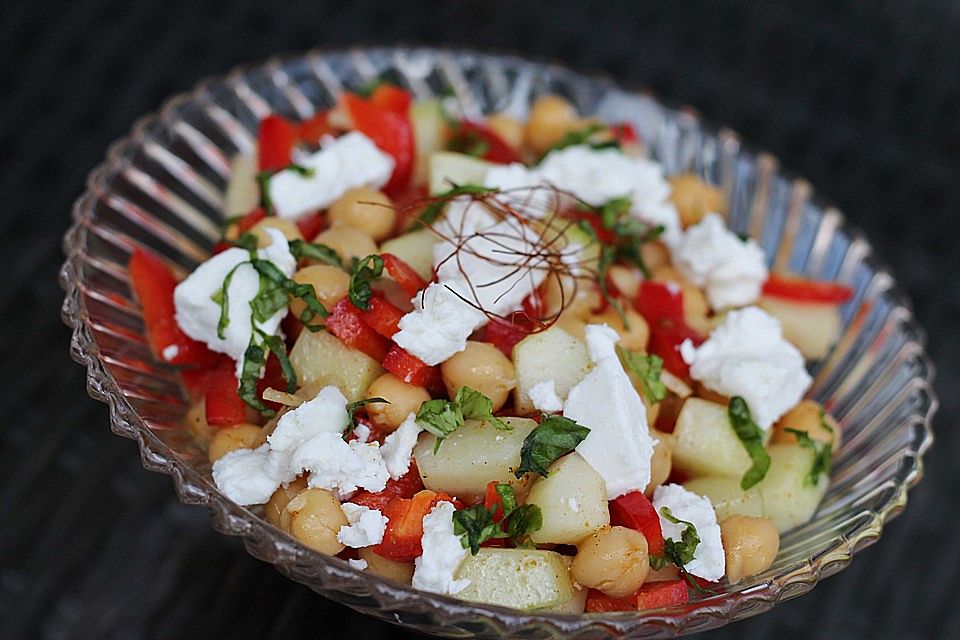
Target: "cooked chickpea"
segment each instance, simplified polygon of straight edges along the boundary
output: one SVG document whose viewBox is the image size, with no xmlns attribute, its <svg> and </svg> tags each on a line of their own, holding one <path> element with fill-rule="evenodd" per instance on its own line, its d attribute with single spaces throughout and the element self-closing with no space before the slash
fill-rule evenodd
<svg viewBox="0 0 960 640">
<path fill-rule="evenodd" d="M 274 229 L 280 231 L 287 240 L 304 239 L 294 220 L 272 216 L 264 219 L 255 224 L 249 231 L 258 238 L 258 247 L 262 248 L 269 247 L 273 241 L 272 237 L 267 233 L 267 229 Z"/>
<path fill-rule="evenodd" d="M 266 442 L 261 427 L 247 423 L 242 423 L 234 426 L 218 429 L 211 440 L 208 449 L 208 458 L 210 462 L 214 462 L 231 451 L 241 448 L 255 448 Z"/>
<path fill-rule="evenodd" d="M 376 241 L 381 241 L 390 236 L 395 227 L 397 214 L 391 199 L 380 191 L 369 187 L 359 187 L 348 190 L 330 206 L 327 216 L 332 225 L 343 224 L 349 225 L 365 233 Z"/>
<path fill-rule="evenodd" d="M 665 265 L 651 271 L 652 279 L 657 282 L 674 282 L 680 286 L 683 298 L 684 317 L 690 324 L 691 320 L 696 321 L 701 318 L 705 318 L 709 312 L 709 305 L 702 290 L 684 277 L 673 267 Z"/>
<path fill-rule="evenodd" d="M 621 305 L 627 322 L 627 327 L 617 310 L 610 306 L 600 313 L 591 314 L 587 319 L 588 324 L 607 324 L 620 335 L 619 346 L 630 351 L 645 352 L 648 344 L 650 332 L 648 324 L 639 313 L 625 305 Z"/>
<path fill-rule="evenodd" d="M 286 487 L 282 486 L 276 490 L 268 501 L 264 506 L 264 518 L 271 524 L 278 527 L 281 527 L 281 517 L 288 503 L 307 487 L 306 477 L 300 476 L 290 483 Z"/>
<path fill-rule="evenodd" d="M 410 584 L 414 570 L 414 563 L 398 562 L 381 556 L 376 553 L 370 547 L 358 549 L 358 556 L 368 563 L 367 571 L 379 576 L 404 584 Z"/>
<path fill-rule="evenodd" d="M 314 240 L 315 243 L 327 245 L 335 251 L 346 263 L 355 257 L 360 259 L 377 252 L 377 245 L 371 236 L 363 231 L 347 224 L 340 223 L 334 225 L 320 233 Z"/>
<path fill-rule="evenodd" d="M 651 471 L 651 480 L 644 490 L 644 494 L 648 497 L 652 497 L 654 490 L 659 486 L 665 483 L 669 476 L 672 468 L 673 436 L 670 434 L 660 432 L 651 428 L 651 435 L 658 441 L 654 447 L 653 454 L 650 465 Z"/>
<path fill-rule="evenodd" d="M 486 123 L 489 128 L 508 144 L 515 149 L 519 149 L 523 143 L 524 127 L 523 123 L 517 119 L 505 113 L 496 113 L 488 117 Z"/>
<path fill-rule="evenodd" d="M 285 507 L 280 517 L 280 526 L 286 531 L 309 548 L 331 555 L 339 553 L 345 546 L 337 540 L 337 535 L 341 527 L 349 524 L 339 502 L 331 492 L 318 488 L 308 488 L 296 495 Z"/>
<path fill-rule="evenodd" d="M 516 386 L 516 375 L 513 364 L 499 349 L 488 343 L 473 341 L 468 341 L 464 350 L 456 354 L 441 364 L 441 372 L 444 383 L 450 397 L 454 397 L 460 388 L 466 386 L 478 391 L 491 399 L 494 411 L 500 409 L 506 402 L 512 389 Z"/>
<path fill-rule="evenodd" d="M 619 292 L 631 300 L 636 298 L 640 284 L 643 278 L 642 274 L 639 269 L 621 264 L 615 264 L 610 266 L 607 273 L 607 277 L 610 283 L 614 285 Z"/>
<path fill-rule="evenodd" d="M 795 434 L 786 431 L 787 428 L 807 432 L 810 438 L 825 443 L 840 443 L 840 428 L 835 419 L 824 411 L 822 405 L 810 399 L 801 402 L 785 414 L 774 424 L 771 440 L 775 443 L 796 443 L 797 439 Z"/>
<path fill-rule="evenodd" d="M 727 210 L 727 199 L 722 189 L 706 182 L 698 176 L 691 174 L 684 174 L 668 179 L 672 187 L 671 198 L 679 214 L 681 225 L 685 228 L 699 222 L 706 213 L 712 212 L 724 215 Z"/>
<path fill-rule="evenodd" d="M 202 397 L 198 402 L 192 404 L 185 415 L 185 423 L 199 446 L 207 448 L 214 434 L 214 428 L 207 424 L 205 406 L 205 401 Z"/>
<path fill-rule="evenodd" d="M 669 250 L 663 242 L 659 241 L 642 243 L 641 248 L 641 256 L 646 267 L 652 271 L 660 267 L 669 265 L 670 261 L 670 255 Z"/>
<path fill-rule="evenodd" d="M 721 535 L 725 556 L 727 580 L 731 583 L 735 583 L 744 578 L 763 572 L 771 566 L 779 550 L 779 535 L 775 526 L 769 519 L 736 515 L 727 518 L 720 523 Z"/>
<path fill-rule="evenodd" d="M 597 589 L 612 597 L 623 597 L 635 592 L 643 583 L 649 571 L 648 545 L 646 539 L 640 532 L 622 526 L 615 526 L 602 529 L 584 539 L 577 545 L 578 551 L 571 564 L 570 573 L 574 582 L 582 586 Z"/>
<path fill-rule="evenodd" d="M 350 277 L 346 272 L 330 265 L 314 264 L 303 268 L 294 273 L 292 279 L 296 282 L 302 284 L 309 284 L 313 286 L 318 300 L 329 312 L 337 302 L 347 295 Z M 299 317 L 307 307 L 301 298 L 291 298 L 290 309 L 294 316 Z M 316 317 L 309 324 L 323 325 L 322 318 Z"/>
<path fill-rule="evenodd" d="M 549 95 L 537 99 L 531 107 L 529 117 L 524 130 L 524 137 L 526 142 L 537 154 L 541 154 L 561 140 L 564 136 L 578 120 L 578 115 L 573 105 L 563 98 L 555 95 Z"/>
<path fill-rule="evenodd" d="M 367 398 L 381 397 L 390 403 L 371 403 L 366 406 L 368 415 L 375 424 L 386 431 L 394 431 L 407 417 L 411 413 L 416 413 L 423 402 L 430 400 L 430 394 L 422 387 L 406 383 L 391 373 L 385 373 L 371 383 L 366 393 Z"/>
</svg>

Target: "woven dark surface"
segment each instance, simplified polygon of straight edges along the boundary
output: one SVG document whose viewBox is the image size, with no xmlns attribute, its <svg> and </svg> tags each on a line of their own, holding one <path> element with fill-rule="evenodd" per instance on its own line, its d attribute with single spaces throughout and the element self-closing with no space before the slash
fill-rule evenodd
<svg viewBox="0 0 960 640">
<path fill-rule="evenodd" d="M 851 567 L 805 596 L 702 638 L 959 638 L 960 610 L 953 601 L 960 579 L 960 536 L 956 534 L 960 446 L 956 434 L 960 309 L 960 232 L 960 10 L 950 3 L 833 2 L 657 3 L 436 2 L 368 3 L 99 0 L 68 2 L 0 2 L 0 343 L 7 373 L 0 430 L 0 638 L 378 638 L 410 635 L 323 600 L 244 554 L 237 541 L 212 532 L 202 509 L 179 505 L 167 478 L 142 470 L 134 444 L 111 435 L 105 408 L 85 396 L 83 370 L 68 359 L 68 333 L 60 322 L 56 272 L 71 202 L 110 141 L 126 133 L 135 118 L 205 76 L 281 51 L 371 43 L 423 43 L 506 50 L 564 62 L 580 70 L 604 72 L 627 84 L 650 86 L 670 102 L 694 104 L 711 120 L 737 128 L 747 140 L 771 150 L 839 205 L 863 229 L 914 299 L 916 314 L 929 331 L 942 405 L 936 424 L 938 441 L 927 458 L 927 478 L 911 495 L 909 509 L 889 526 L 880 543 L 858 555 Z"/>
</svg>

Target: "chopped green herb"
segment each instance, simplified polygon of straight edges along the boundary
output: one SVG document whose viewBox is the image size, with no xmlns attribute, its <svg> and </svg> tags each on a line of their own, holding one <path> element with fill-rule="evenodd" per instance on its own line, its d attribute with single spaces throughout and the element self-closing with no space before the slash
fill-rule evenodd
<svg viewBox="0 0 960 640">
<path fill-rule="evenodd" d="M 495 486 L 495 490 L 499 497 L 501 502 L 504 514 L 510 514 L 517 506 L 516 497 L 514 488 L 509 484 L 503 483 L 499 483 Z"/>
<path fill-rule="evenodd" d="M 548 475 L 547 467 L 562 456 L 574 450 L 589 434 L 590 429 L 562 416 L 544 414 L 542 421 L 525 439 L 521 448 L 521 462 L 514 475 L 519 479 L 525 472 L 533 472 L 545 477 Z"/>
<path fill-rule="evenodd" d="M 326 245 L 318 243 L 310 243 L 299 239 L 295 239 L 288 242 L 291 253 L 295 258 L 300 259 L 305 258 L 314 260 L 340 269 L 344 269 L 344 262 L 334 249 Z"/>
<path fill-rule="evenodd" d="M 465 419 L 485 420 L 500 430 L 510 430 L 509 426 L 499 418 L 493 415 L 493 404 L 491 399 L 474 389 L 464 386 L 459 389 L 455 397 L 454 404 Z"/>
<path fill-rule="evenodd" d="M 530 504 L 518 506 L 512 485 L 500 483 L 494 487 L 500 499 L 500 504 L 494 504 L 489 510 L 481 503 L 454 513 L 454 533 L 460 536 L 462 547 L 471 549 L 473 555 L 477 554 L 482 543 L 492 538 L 510 538 L 517 547 L 530 547 L 534 546 L 529 536 L 542 527 L 542 513 L 538 505 Z M 502 518 L 498 524 L 495 520 L 498 510 L 502 510 Z"/>
<path fill-rule="evenodd" d="M 465 419 L 485 420 L 499 430 L 510 430 L 510 426 L 492 414 L 492 401 L 481 393 L 468 387 L 461 387 L 453 400 L 435 399 L 424 402 L 418 411 L 416 419 L 426 430 L 436 436 L 435 453 L 439 448 L 442 440 L 464 424 Z"/>
<path fill-rule="evenodd" d="M 487 187 L 471 184 L 458 185 L 454 184 L 451 189 L 435 197 L 437 198 L 426 206 L 419 217 L 418 222 L 424 226 L 432 224 L 439 218 L 449 200 L 461 195 L 477 195 L 497 193 L 499 190 L 494 187 Z"/>
<path fill-rule="evenodd" d="M 294 393 L 298 386 L 296 373 L 289 359 L 286 351 L 286 347 L 282 339 L 276 335 L 269 335 L 259 330 L 255 330 L 269 350 L 276 356 L 281 367 L 281 371 L 286 383 L 286 391 L 289 393 Z"/>
<path fill-rule="evenodd" d="M 348 293 L 350 302 L 359 309 L 367 311 L 370 307 L 369 301 L 372 295 L 371 283 L 382 275 L 384 265 L 384 261 L 379 255 L 371 254 L 359 261 L 353 269 L 350 278 Z"/>
<path fill-rule="evenodd" d="M 542 512 L 539 506 L 535 504 L 526 504 L 515 508 L 506 515 L 506 527 L 508 535 L 516 546 L 533 548 L 535 545 L 529 535 L 541 529 L 543 521 Z"/>
<path fill-rule="evenodd" d="M 686 525 L 681 534 L 681 539 L 677 541 L 668 537 L 664 541 L 664 551 L 662 555 L 650 555 L 650 564 L 653 569 L 662 569 L 666 564 L 671 563 L 680 568 L 693 560 L 697 548 L 701 541 L 695 526 L 689 522 L 676 518 L 668 507 L 661 507 L 660 515 L 670 522 L 680 525 Z"/>
<path fill-rule="evenodd" d="M 348 416 L 348 422 L 343 435 L 344 440 L 348 439 L 350 435 L 357 426 L 356 415 L 357 410 L 361 407 L 371 403 L 383 403 L 390 404 L 389 401 L 381 397 L 374 397 L 357 401 L 347 404 L 346 409 Z"/>
<path fill-rule="evenodd" d="M 834 434 L 834 429 L 829 423 L 826 413 L 825 409 L 821 407 L 819 410 L 819 417 L 821 426 L 825 431 L 829 433 Z"/>
<path fill-rule="evenodd" d="M 508 538 L 510 534 L 504 531 L 500 524 L 493 519 L 494 513 L 481 503 L 453 512 L 454 534 L 460 537 L 463 548 L 469 548 L 472 555 L 476 555 L 479 551 L 481 543 L 493 538 Z"/>
<path fill-rule="evenodd" d="M 831 467 L 832 449 L 832 443 L 823 443 L 814 439 L 805 431 L 790 428 L 786 428 L 784 431 L 795 435 L 800 446 L 810 449 L 814 454 L 814 459 L 810 470 L 806 475 L 804 479 L 804 484 L 810 486 L 814 486 L 818 484 L 821 475 L 829 476 Z"/>
<path fill-rule="evenodd" d="M 257 392 L 257 383 L 266 360 L 267 352 L 256 341 L 255 333 L 245 351 L 241 369 L 241 374 L 239 382 L 238 395 L 246 404 L 267 417 L 273 417 L 276 413 L 263 403 Z"/>
<path fill-rule="evenodd" d="M 270 261 L 258 259 L 254 259 L 249 262 L 262 277 L 261 282 L 264 278 L 274 286 L 281 289 L 288 295 L 301 299 L 306 305 L 304 310 L 300 315 L 300 319 L 309 330 L 316 331 L 322 328 L 309 323 L 316 317 L 326 318 L 328 314 L 327 310 L 317 298 L 315 288 L 309 283 L 298 283 L 288 277 Z"/>
<path fill-rule="evenodd" d="M 465 131 L 458 120 L 451 123 L 452 133 L 446 145 L 446 149 L 452 151 L 465 154 L 477 158 L 482 158 L 490 149 L 490 142 L 479 135 L 477 131 L 470 129 Z"/>
<path fill-rule="evenodd" d="M 591 141 L 594 136 L 599 133 L 607 130 L 607 127 L 600 123 L 592 123 L 582 129 L 566 133 L 563 138 L 548 149 L 539 160 L 542 160 L 553 151 L 559 150 L 567 147 L 587 144 L 597 150 L 609 148 L 620 149 L 620 142 L 616 139 L 595 141 Z"/>
<path fill-rule="evenodd" d="M 648 403 L 652 405 L 666 398 L 666 388 L 661 379 L 663 361 L 659 356 L 634 353 L 618 346 L 616 349 L 621 361 L 641 382 L 644 395 Z"/>
<path fill-rule="evenodd" d="M 225 331 L 229 324 L 229 287 L 236 270 L 242 265 L 238 264 L 231 269 L 225 277 L 222 287 L 211 296 L 212 301 L 220 306 L 220 314 L 217 327 L 217 335 L 221 340 L 225 340 Z"/>
<path fill-rule="evenodd" d="M 753 463 L 750 469 L 746 471 L 741 480 L 741 488 L 746 491 L 761 481 L 765 476 L 770 466 L 770 458 L 763 445 L 763 432 L 750 416 L 748 405 L 742 397 L 736 396 L 731 398 L 728 410 L 728 416 L 731 426 L 743 445 Z"/>
</svg>

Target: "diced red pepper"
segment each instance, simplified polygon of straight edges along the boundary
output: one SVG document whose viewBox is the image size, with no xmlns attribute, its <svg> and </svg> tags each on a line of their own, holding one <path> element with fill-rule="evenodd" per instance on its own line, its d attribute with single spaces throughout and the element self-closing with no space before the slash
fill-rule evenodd
<svg viewBox="0 0 960 640">
<path fill-rule="evenodd" d="M 500 522 L 503 518 L 503 512 L 502 497 L 496 492 L 497 481 L 491 481 L 487 484 L 484 500 L 484 507 L 489 510 L 493 508 L 496 504 L 497 509 L 493 516 L 493 520 L 496 522 Z"/>
<path fill-rule="evenodd" d="M 350 303 L 349 299 L 343 298 L 336 304 L 325 321 L 325 326 L 328 331 L 340 339 L 348 346 L 364 353 L 377 360 L 383 360 L 390 348 L 390 341 L 378 333 L 363 321 L 359 311 Z"/>
<path fill-rule="evenodd" d="M 479 156 L 485 161 L 502 164 L 508 164 L 521 161 L 518 152 L 498 134 L 490 128 L 482 124 L 465 120 L 458 122 L 451 138 L 447 144 L 447 148 L 455 151 L 468 152 L 474 145 L 479 144 L 483 146 L 483 153 Z"/>
<path fill-rule="evenodd" d="M 136 248 L 132 254 L 128 265 L 131 287 L 141 307 L 146 328 L 147 338 L 155 357 L 160 361 L 175 365 L 209 365 L 217 361 L 217 355 L 203 344 L 188 337 L 177 324 L 175 317 L 174 290 L 178 283 L 175 274 L 160 258 L 144 249 Z"/>
<path fill-rule="evenodd" d="M 370 308 L 366 310 L 357 310 L 364 322 L 380 335 L 389 338 L 399 331 L 398 323 L 405 314 L 402 310 L 388 301 L 381 295 L 373 295 L 369 302 Z"/>
<path fill-rule="evenodd" d="M 236 376 L 235 363 L 228 359 L 220 362 L 216 368 L 210 370 L 204 381 L 206 386 L 205 407 L 207 423 L 213 426 L 232 426 L 246 421 L 246 404 L 239 398 L 238 389 L 239 384 Z"/>
<path fill-rule="evenodd" d="M 649 554 L 654 555 L 659 555 L 663 553 L 664 543 L 659 516 L 649 499 L 640 491 L 635 491 L 620 496 L 609 503 L 611 524 L 630 528 L 638 531 L 643 534 L 647 541 Z"/>
<path fill-rule="evenodd" d="M 286 380 L 283 375 L 282 369 L 279 360 L 275 354 L 270 353 L 264 368 L 264 375 L 257 383 L 258 396 L 262 398 L 263 391 L 269 388 L 281 391 L 286 391 Z M 264 401 L 267 406 L 275 410 L 279 410 L 282 406 L 278 403 L 268 401 Z"/>
<path fill-rule="evenodd" d="M 614 598 L 594 589 L 589 589 L 585 609 L 589 613 L 646 610 L 685 603 L 689 601 L 689 594 L 684 579 L 648 582 L 641 586 L 639 590 L 633 594 L 619 598 Z"/>
<path fill-rule="evenodd" d="M 498 319 L 493 319 L 480 330 L 479 340 L 490 343 L 510 358 L 514 346 L 521 340 L 530 335 L 531 329 L 528 323 L 517 317 L 517 322 L 509 322 Z"/>
<path fill-rule="evenodd" d="M 290 157 L 292 149 L 298 138 L 298 131 L 295 125 L 281 116 L 275 115 L 269 115 L 260 122 L 259 135 L 258 162 L 260 171 L 277 171 L 289 165 L 291 161 Z"/>
<path fill-rule="evenodd" d="M 622 144 L 635 144 L 639 142 L 639 137 L 634 126 L 628 122 L 620 122 L 611 126 L 611 130 L 615 138 Z"/>
<path fill-rule="evenodd" d="M 390 348 L 386 356 L 382 361 L 383 368 L 408 384 L 425 387 L 429 390 L 439 389 L 442 382 L 439 366 L 428 365 L 394 343 Z"/>
<path fill-rule="evenodd" d="M 296 224 L 301 234 L 306 241 L 312 242 L 324 227 L 326 221 L 323 212 L 318 212 L 305 215 L 297 219 Z"/>
<path fill-rule="evenodd" d="M 355 128 L 369 137 L 380 149 L 393 157 L 395 165 L 390 179 L 383 189 L 386 194 L 391 196 L 402 192 L 406 189 L 411 177 L 415 155 L 413 128 L 408 111 L 398 112 L 398 100 L 394 91 L 387 91 L 382 87 L 368 100 L 357 95 L 348 93 L 344 94 L 343 99 L 353 121 Z M 384 98 L 379 98 L 382 89 Z"/>
<path fill-rule="evenodd" d="M 213 246 L 211 250 L 211 256 L 216 255 L 234 246 L 234 245 L 229 242 L 225 241 L 220 241 Z"/>
<path fill-rule="evenodd" d="M 671 283 L 666 283 L 644 280 L 640 285 L 635 303 L 636 309 L 650 325 L 655 324 L 664 319 L 682 322 L 684 317 L 683 310 L 683 298 L 682 291 L 678 285 Z"/>
<path fill-rule="evenodd" d="M 299 124 L 297 132 L 297 135 L 300 140 L 314 144 L 318 144 L 323 136 L 333 134 L 334 130 L 329 123 L 329 111 L 321 111 Z"/>
<path fill-rule="evenodd" d="M 648 352 L 658 356 L 663 360 L 663 366 L 671 373 L 682 378 L 690 378 L 689 366 L 683 359 L 679 350 L 680 345 L 689 338 L 696 347 L 702 344 L 705 338 L 698 332 L 691 328 L 682 320 L 663 319 L 651 324 L 650 329 L 650 337 L 648 345 Z"/>
<path fill-rule="evenodd" d="M 396 498 L 409 499 L 425 488 L 422 481 L 415 461 L 411 460 L 410 468 L 406 474 L 398 479 L 391 479 L 387 481 L 386 487 L 382 492 L 374 493 L 362 490 L 352 496 L 348 501 L 373 509 L 383 511 L 387 504 Z"/>
<path fill-rule="evenodd" d="M 222 367 L 226 367 L 235 366 L 233 360 L 224 354 L 215 354 L 212 364 L 201 367 L 180 369 L 180 374 L 187 392 L 192 400 L 200 399 L 205 397 L 208 385 L 207 381 L 209 377 L 218 375 L 215 372 Z"/>
<path fill-rule="evenodd" d="M 267 217 L 267 213 L 263 208 L 258 208 L 253 211 L 240 218 L 235 224 L 238 234 L 242 234 L 247 232 L 259 222 Z"/>
<path fill-rule="evenodd" d="M 816 304 L 841 304 L 853 298 L 855 292 L 849 287 L 837 283 L 771 274 L 762 289 L 764 295 L 798 302 Z"/>
<path fill-rule="evenodd" d="M 412 102 L 412 96 L 409 92 L 402 88 L 388 83 L 378 85 L 370 96 L 370 102 L 385 110 L 404 115 L 408 115 Z"/>
<path fill-rule="evenodd" d="M 380 255 L 384 262 L 384 266 L 388 273 L 400 286 L 411 298 L 428 285 L 411 266 L 391 253 L 384 253 Z"/>
<path fill-rule="evenodd" d="M 386 530 L 382 541 L 371 549 L 377 554 L 396 561 L 409 562 L 422 554 L 421 540 L 423 533 L 423 519 L 438 502 L 452 500 L 445 494 L 424 490 L 417 493 L 410 499 L 395 498 L 386 504 L 382 511 L 388 519 Z"/>
</svg>

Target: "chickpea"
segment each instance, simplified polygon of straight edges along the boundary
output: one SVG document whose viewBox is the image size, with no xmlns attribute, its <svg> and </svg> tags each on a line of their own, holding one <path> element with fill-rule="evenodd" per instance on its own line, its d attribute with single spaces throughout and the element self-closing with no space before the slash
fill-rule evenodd
<svg viewBox="0 0 960 640">
<path fill-rule="evenodd" d="M 278 527 L 281 527 L 281 517 L 288 503 L 307 487 L 306 477 L 300 476 L 286 486 L 279 487 L 264 506 L 264 518 L 271 524 Z"/>
<path fill-rule="evenodd" d="M 620 335 L 619 346 L 630 351 L 645 352 L 648 344 L 650 332 L 648 324 L 639 313 L 625 305 L 621 305 L 629 328 L 626 327 L 617 310 L 610 306 L 600 313 L 592 314 L 586 321 L 591 324 L 606 323 Z"/>
<path fill-rule="evenodd" d="M 651 568 L 647 575 L 645 583 L 664 581 L 670 581 L 675 580 L 681 577 L 678 569 L 673 563 L 668 563 L 660 569 L 655 569 Z"/>
<path fill-rule="evenodd" d="M 368 563 L 367 570 L 376 575 L 404 584 L 410 584 L 414 570 L 414 563 L 398 562 L 381 556 L 374 552 L 372 548 L 366 547 L 358 550 L 358 556 Z"/>
<path fill-rule="evenodd" d="M 640 284 L 643 278 L 639 269 L 625 265 L 619 264 L 614 264 L 609 267 L 607 274 L 607 278 L 616 288 L 620 293 L 631 300 L 636 298 Z"/>
<path fill-rule="evenodd" d="M 286 531 L 309 548 L 331 555 L 339 553 L 345 546 L 336 539 L 341 527 L 349 524 L 348 520 L 335 496 L 329 491 L 318 488 L 308 488 L 296 495 L 286 506 L 280 516 L 280 526 Z"/>
<path fill-rule="evenodd" d="M 350 277 L 346 272 L 330 265 L 314 264 L 303 268 L 294 273 L 292 278 L 296 283 L 313 285 L 318 301 L 329 311 L 335 306 L 337 302 L 347 295 Z M 306 308 L 306 304 L 302 299 L 293 297 L 290 301 L 290 310 L 294 316 L 299 318 Z M 310 325 L 323 325 L 323 318 L 315 317 L 310 321 Z"/>
<path fill-rule="evenodd" d="M 654 447 L 653 454 L 650 465 L 651 471 L 651 480 L 644 490 L 644 494 L 648 497 L 652 497 L 654 490 L 659 486 L 666 482 L 670 474 L 672 468 L 673 438 L 672 434 L 663 433 L 651 428 L 650 433 L 658 442 Z"/>
<path fill-rule="evenodd" d="M 441 364 L 441 371 L 443 380 L 450 397 L 454 397 L 460 388 L 466 386 L 478 391 L 491 399 L 494 411 L 500 409 L 506 402 L 512 389 L 516 386 L 516 375 L 513 364 L 499 349 L 488 343 L 467 340 L 466 348 Z"/>
<path fill-rule="evenodd" d="M 372 237 L 363 231 L 347 224 L 340 223 L 334 225 L 320 233 L 314 240 L 315 243 L 327 245 L 335 251 L 346 263 L 355 257 L 360 259 L 377 252 L 377 246 Z"/>
<path fill-rule="evenodd" d="M 670 255 L 669 250 L 665 244 L 659 240 L 657 241 L 643 243 L 641 246 L 641 256 L 648 269 L 654 270 L 662 266 L 668 266 L 670 262 Z"/>
<path fill-rule="evenodd" d="M 332 225 L 343 224 L 349 225 L 367 234 L 375 241 L 381 241 L 390 236 L 395 227 L 397 214 L 391 199 L 380 191 L 369 187 L 359 187 L 347 190 L 342 196 L 331 205 L 328 211 L 328 219 Z"/>
<path fill-rule="evenodd" d="M 261 427 L 247 423 L 242 423 L 231 427 L 218 429 L 213 436 L 208 448 L 208 458 L 210 462 L 214 462 L 231 451 L 241 448 L 255 448 L 266 442 Z"/>
<path fill-rule="evenodd" d="M 591 281 L 584 279 L 575 280 L 574 278 L 565 275 L 558 278 L 551 277 L 546 280 L 543 295 L 545 310 L 547 314 L 554 314 L 561 310 L 574 314 L 580 317 L 584 317 L 600 306 L 602 299 L 599 292 Z"/>
<path fill-rule="evenodd" d="M 725 555 L 727 580 L 733 584 L 744 578 L 763 572 L 771 566 L 779 550 L 779 534 L 770 519 L 735 515 L 727 518 L 720 523 L 722 543 Z"/>
<path fill-rule="evenodd" d="M 524 133 L 524 126 L 522 122 L 515 118 L 505 113 L 497 113 L 489 116 L 486 122 L 487 126 L 505 142 L 515 149 L 519 149 L 522 146 Z"/>
<path fill-rule="evenodd" d="M 698 176 L 691 174 L 683 174 L 669 179 L 672 189 L 671 198 L 679 214 L 681 225 L 685 228 L 698 223 L 706 213 L 713 212 L 723 215 L 727 212 L 727 198 L 722 189 L 706 182 Z"/>
<path fill-rule="evenodd" d="M 683 306 L 685 319 L 690 323 L 706 317 L 709 312 L 709 306 L 702 290 L 694 284 L 682 276 L 677 270 L 670 266 L 662 266 L 651 271 L 652 279 L 657 282 L 674 282 L 680 286 L 683 297 Z"/>
<path fill-rule="evenodd" d="M 207 424 L 205 406 L 205 401 L 202 397 L 198 402 L 193 403 L 188 410 L 184 419 L 188 429 L 196 441 L 198 445 L 206 449 L 213 437 L 214 433 L 214 428 Z"/>
<path fill-rule="evenodd" d="M 578 120 L 577 113 L 573 105 L 563 98 L 555 95 L 547 95 L 536 100 L 531 107 L 530 114 L 524 130 L 524 138 L 526 142 L 537 154 L 541 154 L 561 140 L 564 136 Z"/>
<path fill-rule="evenodd" d="M 406 383 L 391 373 L 385 373 L 371 383 L 366 393 L 367 398 L 381 397 L 390 403 L 371 403 L 366 406 L 368 415 L 375 424 L 386 431 L 392 432 L 405 420 L 410 413 L 416 413 L 423 402 L 430 400 L 431 396 L 424 388 Z"/>
<path fill-rule="evenodd" d="M 597 589 L 612 597 L 623 597 L 635 592 L 643 583 L 649 571 L 648 545 L 646 539 L 640 532 L 621 526 L 603 528 L 578 543 L 578 551 L 571 564 L 570 573 L 574 582 L 582 586 Z"/>
<path fill-rule="evenodd" d="M 267 229 L 274 229 L 280 231 L 288 241 L 296 239 L 303 239 L 301 232 L 294 221 L 290 219 L 271 216 L 264 219 L 255 224 L 249 231 L 258 238 L 258 248 L 264 248 L 269 247 L 273 241 L 271 235 L 267 233 Z"/>
<path fill-rule="evenodd" d="M 785 430 L 788 428 L 800 431 L 806 431 L 810 438 L 825 443 L 840 443 L 840 428 L 835 419 L 824 411 L 822 405 L 812 400 L 803 400 L 780 418 L 774 425 L 771 441 L 775 443 L 797 443 L 796 435 Z M 825 422 L 829 429 L 824 427 Z"/>
</svg>

